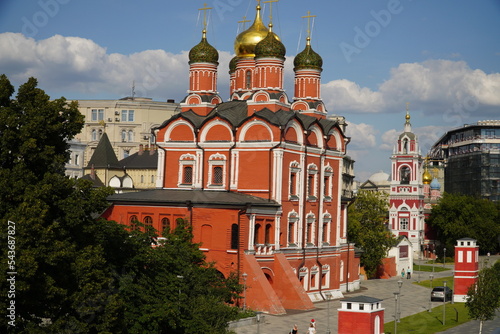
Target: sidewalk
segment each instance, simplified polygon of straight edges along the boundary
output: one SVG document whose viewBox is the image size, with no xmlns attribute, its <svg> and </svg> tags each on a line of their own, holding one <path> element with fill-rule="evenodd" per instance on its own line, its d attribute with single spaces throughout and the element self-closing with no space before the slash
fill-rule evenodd
<svg viewBox="0 0 500 334">
<path fill-rule="evenodd" d="M 398 285 L 397 281 L 401 279 L 403 283 L 401 290 L 401 302 L 400 306 L 401 318 L 409 316 L 429 309 L 430 305 L 430 290 L 415 284 L 411 284 L 419 279 L 420 273 L 420 280 L 428 280 L 431 273 L 418 271 L 418 265 L 415 265 L 411 279 L 396 277 L 388 279 L 383 279 L 365 280 L 361 282 L 361 289 L 353 292 L 344 293 L 344 297 L 348 298 L 362 295 L 381 299 L 384 310 L 384 323 L 391 322 L 394 318 L 395 305 L 394 292 L 398 292 Z M 298 325 L 300 334 L 305 333 L 311 319 L 315 319 L 318 334 L 327 333 L 328 328 L 332 334 L 337 332 L 338 310 L 340 307 L 340 299 L 315 303 L 316 309 L 311 311 L 307 311 L 287 310 L 287 315 L 264 315 L 263 319 L 258 324 L 233 329 L 238 334 L 284 334 L 288 333 L 295 323 Z M 441 272 L 433 272 L 434 278 L 446 277 L 453 276 L 453 265 L 447 264 L 446 266 L 449 270 Z M 475 328 L 473 324 L 469 324 L 468 329 L 461 329 L 467 331 L 447 331 L 443 333 L 471 333 L 469 328 Z M 431 307 L 435 307 L 441 302 L 432 302 Z M 490 331 L 482 333 L 493 333 L 494 325 Z M 442 264 L 435 264 L 436 267 L 442 267 Z M 424 264 L 423 259 L 421 264 Z"/>
</svg>

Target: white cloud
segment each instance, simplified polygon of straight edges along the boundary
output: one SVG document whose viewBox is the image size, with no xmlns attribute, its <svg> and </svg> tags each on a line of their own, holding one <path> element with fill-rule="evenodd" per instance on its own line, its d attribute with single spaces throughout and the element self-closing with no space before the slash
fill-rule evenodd
<svg viewBox="0 0 500 334">
<path fill-rule="evenodd" d="M 391 153 L 394 147 L 397 142 L 398 138 L 402 131 L 400 130 L 392 129 L 383 133 L 381 136 L 382 143 L 379 148 L 382 150 L 391 151 Z"/>
<path fill-rule="evenodd" d="M 188 87 L 188 52 L 184 51 L 178 54 L 169 53 L 162 50 L 148 50 L 128 55 L 114 53 L 108 54 L 106 49 L 91 40 L 77 37 L 66 37 L 59 35 L 43 40 L 37 41 L 18 33 L 1 33 L 0 38 L 0 66 L 15 86 L 25 82 L 29 76 L 37 77 L 41 87 L 46 90 L 63 91 L 77 96 L 86 95 L 96 95 L 104 93 L 108 96 L 114 94 L 118 97 L 130 95 L 132 84 L 135 80 L 135 91 L 137 96 L 144 96 L 162 99 L 174 97 L 181 98 L 186 95 Z M 220 52 L 219 81 L 224 83 L 230 81 L 226 69 L 232 56 L 227 52 Z M 75 96 L 66 96 L 71 99 Z"/>
<path fill-rule="evenodd" d="M 346 135 L 350 137 L 352 141 L 348 144 L 350 149 L 367 149 L 372 148 L 376 146 L 376 136 L 377 130 L 371 125 L 365 124 L 363 123 L 357 124 L 349 122 L 346 131 Z"/>
<path fill-rule="evenodd" d="M 360 113 L 367 113 L 400 112 L 404 107 L 406 102 L 413 102 L 422 107 L 422 111 L 427 114 L 443 113 L 449 109 L 454 109 L 456 105 L 462 105 L 466 111 L 474 111 L 485 116 L 494 114 L 500 106 L 500 73 L 488 74 L 478 69 L 472 69 L 463 61 L 439 60 L 430 60 L 419 63 L 404 63 L 391 70 L 390 78 L 381 84 L 376 91 L 367 88 L 345 79 L 331 81 L 323 85 L 322 89 L 325 102 L 330 109 L 334 108 L 335 112 L 341 114 L 349 112 Z"/>
</svg>

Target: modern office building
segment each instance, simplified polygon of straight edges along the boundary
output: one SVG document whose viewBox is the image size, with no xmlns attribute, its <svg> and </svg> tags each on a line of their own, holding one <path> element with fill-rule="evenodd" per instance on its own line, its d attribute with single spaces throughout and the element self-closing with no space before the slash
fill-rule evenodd
<svg viewBox="0 0 500 334">
<path fill-rule="evenodd" d="M 430 153 L 431 165 L 444 166 L 444 188 L 446 192 L 472 195 L 495 201 L 500 199 L 499 187 L 500 183 L 500 120 L 486 120 L 471 124 L 467 124 L 462 127 L 446 132 L 433 146 Z"/>
</svg>

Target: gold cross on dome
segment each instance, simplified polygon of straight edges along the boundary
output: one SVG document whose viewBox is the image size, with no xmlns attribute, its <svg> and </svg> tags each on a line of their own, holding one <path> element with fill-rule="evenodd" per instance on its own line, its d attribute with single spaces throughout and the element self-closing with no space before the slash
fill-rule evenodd
<svg viewBox="0 0 500 334">
<path fill-rule="evenodd" d="M 270 23 L 272 23 L 272 3 L 278 2 L 280 0 L 270 0 L 262 2 L 265 4 L 269 3 L 270 5 L 270 16 L 269 14 Z"/>
<path fill-rule="evenodd" d="M 243 23 L 243 29 L 244 31 L 246 27 L 245 23 L 251 22 L 250 20 L 246 20 L 246 16 L 243 16 L 243 20 L 236 22 L 239 23 Z"/>
<path fill-rule="evenodd" d="M 307 26 L 308 24 L 307 33 L 307 37 L 310 38 L 311 32 L 311 30 L 310 19 L 316 17 L 316 15 L 310 15 L 310 11 L 308 11 L 306 16 L 302 16 L 302 18 L 307 18 L 308 20 Z"/>
<path fill-rule="evenodd" d="M 206 16 L 207 10 L 209 10 L 213 8 L 211 7 L 207 7 L 207 5 L 208 4 L 204 3 L 204 7 L 203 8 L 199 8 L 199 10 L 203 10 L 204 11 L 203 18 L 203 29 L 206 30 L 207 23 Z"/>
</svg>

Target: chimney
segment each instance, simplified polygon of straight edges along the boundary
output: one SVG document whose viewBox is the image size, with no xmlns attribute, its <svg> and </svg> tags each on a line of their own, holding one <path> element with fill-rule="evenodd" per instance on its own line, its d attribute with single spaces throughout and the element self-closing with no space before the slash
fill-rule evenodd
<svg viewBox="0 0 500 334">
<path fill-rule="evenodd" d="M 142 144 L 140 144 L 139 147 L 138 155 L 142 155 L 144 151 L 144 145 Z"/>
<path fill-rule="evenodd" d="M 155 144 L 151 144 L 150 153 L 150 155 L 152 155 L 156 152 L 157 148 L 157 147 Z"/>
</svg>

